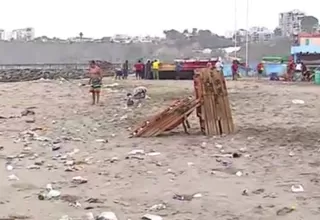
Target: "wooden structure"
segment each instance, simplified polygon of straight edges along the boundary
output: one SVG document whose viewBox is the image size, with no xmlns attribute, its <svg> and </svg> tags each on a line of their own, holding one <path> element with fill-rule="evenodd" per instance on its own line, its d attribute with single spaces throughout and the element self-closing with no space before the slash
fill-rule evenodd
<svg viewBox="0 0 320 220">
<path fill-rule="evenodd" d="M 138 126 L 132 133 L 132 137 L 147 137 L 156 136 L 164 132 L 172 130 L 182 124 L 186 133 L 188 133 L 188 128 L 190 128 L 188 117 L 192 112 L 196 110 L 199 119 L 201 131 L 206 135 L 211 136 L 216 135 L 229 134 L 234 132 L 234 127 L 228 96 L 225 80 L 222 73 L 206 68 L 195 70 L 194 79 L 195 98 L 187 98 L 176 101 L 162 112 L 150 118 Z"/>
<path fill-rule="evenodd" d="M 133 130 L 132 136 L 141 137 L 145 137 L 156 136 L 166 131 L 169 131 L 175 128 L 181 124 L 183 124 L 184 129 L 187 134 L 187 130 L 190 126 L 187 119 L 190 114 L 200 105 L 199 99 L 189 98 L 185 99 L 179 100 L 176 101 L 162 112 L 148 119 L 148 120 L 137 126 L 137 128 Z"/>
<path fill-rule="evenodd" d="M 199 117 L 200 127 L 202 132 L 209 136 L 214 135 L 229 134 L 234 132 L 234 127 L 226 85 L 225 79 L 222 72 L 221 73 L 216 70 L 211 70 L 206 68 L 195 70 L 194 83 L 196 98 L 200 100 L 202 104 L 197 109 L 197 116 Z"/>
</svg>

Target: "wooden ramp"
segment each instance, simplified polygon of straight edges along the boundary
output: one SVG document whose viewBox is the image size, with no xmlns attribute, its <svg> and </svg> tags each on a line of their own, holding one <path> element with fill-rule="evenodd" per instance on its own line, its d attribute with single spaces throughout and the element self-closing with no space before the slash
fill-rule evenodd
<svg viewBox="0 0 320 220">
<path fill-rule="evenodd" d="M 188 116 L 200 105 L 199 99 L 190 98 L 186 98 L 181 100 L 177 100 L 170 106 L 160 113 L 146 120 L 146 121 L 139 125 L 134 130 L 132 134 L 133 137 L 147 137 L 156 136 L 166 131 L 169 131 L 177 127 L 182 124 L 184 128 L 185 132 L 187 132 L 187 128 L 190 128 L 189 124 L 187 120 Z"/>
</svg>

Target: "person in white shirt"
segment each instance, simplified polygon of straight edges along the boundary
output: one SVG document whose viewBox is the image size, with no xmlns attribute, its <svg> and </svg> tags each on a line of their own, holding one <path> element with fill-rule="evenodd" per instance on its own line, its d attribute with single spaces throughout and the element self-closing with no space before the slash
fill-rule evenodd
<svg viewBox="0 0 320 220">
<path fill-rule="evenodd" d="M 298 63 L 297 63 L 295 68 L 296 72 L 301 72 L 302 70 L 302 64 L 299 60 Z"/>
<path fill-rule="evenodd" d="M 297 62 L 295 68 L 295 72 L 293 77 L 293 81 L 297 81 L 297 80 L 301 79 L 302 75 L 303 66 L 300 60 L 298 61 Z"/>
<path fill-rule="evenodd" d="M 215 64 L 215 68 L 219 71 L 221 71 L 223 68 L 223 64 L 221 60 L 219 58 L 218 60 Z"/>
</svg>

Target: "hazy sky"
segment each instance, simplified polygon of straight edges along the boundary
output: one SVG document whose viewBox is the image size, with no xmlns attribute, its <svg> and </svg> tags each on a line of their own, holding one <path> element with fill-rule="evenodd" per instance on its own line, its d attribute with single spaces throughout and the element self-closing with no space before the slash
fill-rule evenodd
<svg viewBox="0 0 320 220">
<path fill-rule="evenodd" d="M 100 37 L 113 35 L 117 33 L 121 34 L 140 35 L 162 35 L 163 30 L 172 28 L 182 30 L 186 28 L 190 29 L 194 27 L 208 29 L 219 34 L 224 34 L 229 30 L 233 30 L 235 26 L 235 0 L 161 0 L 157 1 L 147 0 L 0 0 L 0 29 L 9 30 L 28 27 L 34 27 L 37 36 L 46 35 L 50 37 L 56 36 L 64 38 L 78 35 L 79 32 L 83 32 L 84 36 L 100 38 Z M 278 13 L 295 9 L 299 9 L 309 14 L 320 18 L 320 11 L 315 4 L 316 0 L 249 0 L 249 26 L 265 26 L 273 29 L 278 23 Z M 237 27 L 246 28 L 246 4 L 247 0 L 236 0 L 237 4 Z"/>
</svg>

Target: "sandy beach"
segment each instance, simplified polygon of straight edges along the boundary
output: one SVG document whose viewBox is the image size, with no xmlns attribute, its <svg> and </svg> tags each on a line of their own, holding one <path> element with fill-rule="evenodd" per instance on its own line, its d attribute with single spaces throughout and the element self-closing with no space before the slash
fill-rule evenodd
<svg viewBox="0 0 320 220">
<path fill-rule="evenodd" d="M 244 80 L 235 82 L 226 81 L 236 130 L 235 134 L 218 137 L 206 137 L 200 134 L 197 117 L 192 114 L 190 135 L 185 134 L 181 126 L 170 133 L 157 138 L 129 138 L 130 130 L 149 116 L 162 110 L 175 99 L 193 95 L 193 81 L 147 81 L 130 79 L 126 81 L 115 81 L 105 78 L 100 106 L 92 106 L 88 87 L 79 86 L 83 81 L 51 80 L 0 84 L 0 219 L 22 219 L 47 220 L 88 219 L 87 213 L 91 213 L 95 216 L 107 211 L 114 212 L 119 220 L 137 220 L 148 213 L 160 216 L 165 220 L 270 220 L 278 219 L 289 220 L 318 220 L 320 215 L 320 175 L 320 103 L 319 99 L 320 87 L 309 84 L 294 84 L 279 82 Z M 126 93 L 141 85 L 147 88 L 150 99 L 145 100 L 140 107 L 126 108 Z M 175 194 L 186 195 L 188 202 L 173 198 Z M 240 157 L 234 158 L 223 156 L 232 153 L 237 153 Z M 52 185 L 52 198 L 46 197 Z M 195 198 L 188 199 L 188 195 L 195 195 Z"/>
</svg>

